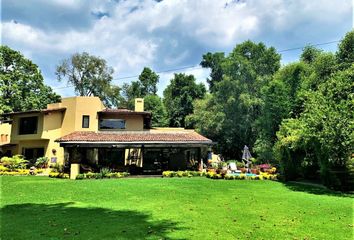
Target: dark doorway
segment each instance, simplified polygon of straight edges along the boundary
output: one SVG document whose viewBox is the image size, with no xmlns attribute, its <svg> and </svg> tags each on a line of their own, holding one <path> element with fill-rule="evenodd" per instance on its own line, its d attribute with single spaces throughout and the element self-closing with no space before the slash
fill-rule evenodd
<svg viewBox="0 0 354 240">
<path fill-rule="evenodd" d="M 44 156 L 44 148 L 24 148 L 23 150 L 23 154 L 26 160 L 28 160 L 32 163 L 35 163 L 36 159 Z"/>
<path fill-rule="evenodd" d="M 161 174 L 163 170 L 164 171 L 168 170 L 168 151 L 163 151 L 163 149 L 144 149 L 143 156 L 143 173 L 146 174 Z"/>
<path fill-rule="evenodd" d="M 107 167 L 114 170 L 118 171 L 122 171 L 126 170 L 125 168 L 124 161 L 125 151 L 124 149 L 108 148 L 99 148 L 98 151 L 98 163 L 100 167 Z"/>
</svg>

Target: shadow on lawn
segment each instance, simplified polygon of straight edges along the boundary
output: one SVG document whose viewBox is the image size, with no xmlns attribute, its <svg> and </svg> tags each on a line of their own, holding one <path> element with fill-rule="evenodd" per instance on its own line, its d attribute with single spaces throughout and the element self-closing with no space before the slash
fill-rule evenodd
<svg viewBox="0 0 354 240">
<path fill-rule="evenodd" d="M 173 231 L 181 230 L 177 223 L 165 220 L 157 221 L 152 220 L 149 215 L 135 211 L 117 211 L 109 209 L 99 208 L 86 208 L 74 207 L 72 203 L 51 204 L 53 205 L 37 204 L 25 204 L 7 205 L 0 210 L 1 222 L 1 232 L 0 239 L 171 239 L 166 235 Z"/>
<path fill-rule="evenodd" d="M 349 193 L 345 193 L 331 190 L 326 188 L 323 186 L 311 185 L 313 184 L 298 182 L 283 182 L 284 185 L 289 189 L 293 191 L 304 192 L 305 192 L 318 195 L 326 195 L 330 196 L 343 197 L 354 198 L 354 195 Z"/>
</svg>

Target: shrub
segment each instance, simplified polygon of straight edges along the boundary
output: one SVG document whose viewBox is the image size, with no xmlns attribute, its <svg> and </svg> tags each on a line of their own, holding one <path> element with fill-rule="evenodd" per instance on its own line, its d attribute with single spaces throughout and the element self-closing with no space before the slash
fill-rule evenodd
<svg viewBox="0 0 354 240">
<path fill-rule="evenodd" d="M 270 176 L 270 180 L 277 180 L 277 175 L 275 174 L 271 175 Z"/>
<path fill-rule="evenodd" d="M 108 174 L 112 172 L 111 169 L 107 168 L 101 168 L 100 171 L 101 176 L 102 174 L 102 178 L 107 176 Z"/>
<path fill-rule="evenodd" d="M 85 178 L 92 179 L 96 178 L 95 177 L 95 173 L 89 172 L 85 174 Z"/>
<path fill-rule="evenodd" d="M 63 178 L 67 179 L 69 178 L 69 174 L 63 173 L 53 172 L 53 171 L 49 173 L 49 177 L 54 178 Z"/>
<path fill-rule="evenodd" d="M 244 166 L 246 165 L 242 162 L 236 162 L 236 165 L 238 169 L 246 167 Z"/>
<path fill-rule="evenodd" d="M 235 176 L 234 175 L 230 175 L 226 174 L 224 177 L 224 179 L 229 180 L 234 180 L 235 178 Z"/>
<path fill-rule="evenodd" d="M 49 160 L 47 157 L 40 157 L 39 159 L 38 157 L 35 163 L 36 168 L 37 167 L 44 168 L 46 167 Z"/>
<path fill-rule="evenodd" d="M 94 178 L 96 179 L 100 179 L 104 178 L 104 176 L 102 172 L 98 172 L 100 173 L 94 173 Z"/>
<path fill-rule="evenodd" d="M 188 177 L 188 175 L 189 175 L 187 171 L 177 171 L 176 175 L 178 176 L 176 177 Z"/>
<path fill-rule="evenodd" d="M 64 166 L 61 164 L 57 163 L 55 164 L 51 167 L 53 172 L 63 173 L 64 171 Z"/>
<path fill-rule="evenodd" d="M 0 160 L 1 164 L 6 167 L 10 169 L 11 170 L 13 170 L 17 168 L 21 169 L 25 169 L 26 168 L 29 161 L 25 160 L 23 156 L 21 155 L 15 155 L 12 157 L 2 157 Z"/>
<path fill-rule="evenodd" d="M 85 175 L 83 174 L 79 174 L 76 176 L 76 180 L 80 180 L 85 178 Z"/>
<path fill-rule="evenodd" d="M 29 170 L 25 169 L 21 169 L 18 171 L 14 171 L 0 172 L 0 176 L 18 176 L 29 175 Z"/>
<path fill-rule="evenodd" d="M 123 178 L 124 177 L 123 173 L 117 172 L 111 172 L 113 173 L 109 173 L 107 176 L 106 174 L 106 177 L 113 178 Z"/>
<path fill-rule="evenodd" d="M 213 178 L 214 174 L 215 175 L 217 174 L 214 172 L 207 172 L 206 175 L 207 178 Z"/>
<path fill-rule="evenodd" d="M 213 177 L 213 179 L 221 179 L 224 177 L 220 174 L 215 174 Z"/>
<path fill-rule="evenodd" d="M 4 166 L 0 165 L 0 172 L 5 172 L 9 171 L 9 168 L 8 168 Z"/>
<path fill-rule="evenodd" d="M 111 172 L 104 175 L 101 173 L 103 172 L 97 173 L 87 172 L 89 173 L 79 174 L 76 179 L 94 179 L 111 178 L 123 178 L 129 176 L 130 174 L 126 172 Z"/>
<path fill-rule="evenodd" d="M 164 171 L 162 174 L 163 177 L 174 177 L 174 172 L 172 171 Z"/>
<path fill-rule="evenodd" d="M 172 171 L 163 171 L 162 176 L 163 177 L 193 177 L 206 176 L 206 174 L 205 172 L 193 171 L 176 171 L 178 172 Z M 127 174 L 126 172 L 125 174 Z"/>
</svg>

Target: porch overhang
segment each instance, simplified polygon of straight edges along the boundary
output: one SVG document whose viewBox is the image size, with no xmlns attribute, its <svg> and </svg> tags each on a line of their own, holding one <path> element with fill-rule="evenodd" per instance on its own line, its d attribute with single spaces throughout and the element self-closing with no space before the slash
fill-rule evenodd
<svg viewBox="0 0 354 240">
<path fill-rule="evenodd" d="M 175 147 L 207 147 L 215 144 L 209 139 L 199 134 L 192 130 L 185 130 L 183 131 L 147 131 L 125 132 L 74 132 L 55 140 L 63 147 L 79 147 L 86 148 L 90 147 L 92 148 L 96 147 L 101 148 L 103 147 L 108 148 L 128 148 L 139 147 L 160 148 L 164 147 L 168 148 Z"/>
<path fill-rule="evenodd" d="M 139 148 L 143 147 L 150 148 L 172 148 L 179 147 L 177 148 L 202 147 L 208 147 L 216 144 L 212 142 L 201 142 L 203 141 L 198 142 L 194 141 L 178 142 L 96 142 L 68 141 L 66 142 L 60 142 L 60 146 L 63 147 L 69 147 L 92 148 Z"/>
</svg>

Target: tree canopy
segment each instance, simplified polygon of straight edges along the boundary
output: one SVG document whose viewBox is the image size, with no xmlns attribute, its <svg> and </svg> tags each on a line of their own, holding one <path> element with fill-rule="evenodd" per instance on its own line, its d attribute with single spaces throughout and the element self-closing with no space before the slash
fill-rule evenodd
<svg viewBox="0 0 354 240">
<path fill-rule="evenodd" d="M 66 80 L 69 84 L 73 85 L 76 93 L 80 96 L 98 96 L 108 107 L 117 106 L 120 100 L 120 94 L 119 96 L 120 89 L 118 86 L 112 85 L 113 73 L 113 68 L 109 67 L 104 59 L 91 55 L 85 52 L 81 53 L 76 53 L 69 58 L 62 61 L 56 68 L 56 75 L 58 80 L 61 81 Z"/>
<path fill-rule="evenodd" d="M 206 80 L 209 85 L 209 91 L 214 93 L 216 84 L 222 80 L 223 71 L 221 65 L 225 57 L 225 55 L 223 52 L 219 52 L 213 53 L 208 52 L 202 56 L 202 60 L 200 64 L 202 67 L 206 68 L 210 68 L 211 72 L 210 74 L 210 78 L 206 78 L 208 79 Z"/>
<path fill-rule="evenodd" d="M 203 62 L 214 57 L 218 56 L 218 64 L 221 68 L 222 75 L 219 73 L 216 81 L 214 75 L 210 77 L 214 78 L 212 94 L 202 101 L 198 101 L 195 105 L 195 111 L 193 115 L 188 117 L 188 121 L 194 124 L 197 129 L 208 136 L 212 136 L 214 140 L 218 142 L 219 147 L 223 154 L 229 157 L 240 157 L 241 151 L 245 145 L 253 146 L 258 134 L 257 123 L 260 116 L 264 101 L 262 98 L 262 88 L 268 84 L 272 78 L 273 74 L 280 68 L 280 55 L 276 53 L 275 48 L 268 48 L 262 43 L 253 43 L 250 40 L 236 46 L 228 56 L 223 57 L 223 54 L 217 53 L 217 55 L 209 54 L 203 56 Z M 211 76 L 213 73 L 213 65 L 207 65 L 203 65 L 212 67 Z M 218 121 L 213 124 L 209 121 Z M 208 129 L 209 123 L 212 127 Z"/>
<path fill-rule="evenodd" d="M 122 103 L 123 106 L 133 110 L 134 107 L 134 99 L 137 98 L 143 98 L 150 95 L 156 95 L 157 93 L 157 84 L 159 80 L 159 76 L 153 71 L 149 68 L 145 66 L 138 78 L 138 81 L 132 81 L 129 85 L 128 83 L 124 83 L 122 89 L 122 96 L 124 100 Z"/>
<path fill-rule="evenodd" d="M 325 52 L 312 46 L 306 46 L 301 55 L 299 61 L 280 67 L 280 55 L 276 53 L 275 48 L 267 48 L 264 44 L 247 41 L 236 46 L 228 56 L 222 57 L 221 53 L 208 53 L 203 56 L 202 65 L 211 69 L 209 83 L 213 90 L 205 98 L 194 102 L 194 112 L 187 117 L 187 121 L 194 125 L 198 131 L 218 142 L 219 150 L 227 158 L 234 158 L 239 159 L 243 145 L 248 145 L 255 154 L 256 158 L 262 162 L 270 162 L 280 165 L 282 174 L 287 181 L 300 178 L 313 179 L 320 178 L 326 186 L 342 190 L 352 189 L 354 185 L 354 160 L 352 156 L 354 143 L 354 107 L 353 103 L 354 81 L 353 75 L 354 65 L 354 31 L 350 31 L 340 43 L 336 54 Z"/>
<path fill-rule="evenodd" d="M 164 127 L 168 126 L 167 112 L 164 104 L 163 104 L 162 100 L 159 96 L 155 95 L 147 95 L 144 99 L 144 107 L 145 111 L 150 111 L 152 114 L 152 127 Z"/>
<path fill-rule="evenodd" d="M 37 65 L 25 57 L 19 52 L 12 49 L 7 46 L 1 45 L 0 48 L 0 113 L 12 112 L 46 108 L 47 104 L 60 101 L 60 96 L 54 92 L 50 87 L 45 85 L 44 82 L 43 77 Z"/>
<path fill-rule="evenodd" d="M 188 127 L 185 123 L 185 119 L 187 115 L 193 113 L 193 102 L 194 100 L 203 98 L 206 92 L 206 87 L 202 84 L 197 84 L 194 75 L 179 74 L 175 74 L 174 77 L 163 93 L 164 97 L 164 103 L 167 107 L 167 111 L 169 122 L 169 126 L 174 127 Z"/>
</svg>

